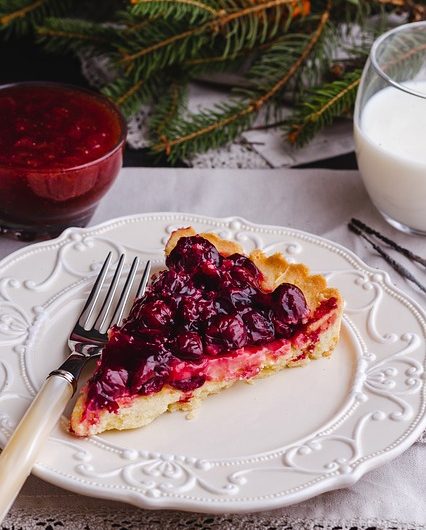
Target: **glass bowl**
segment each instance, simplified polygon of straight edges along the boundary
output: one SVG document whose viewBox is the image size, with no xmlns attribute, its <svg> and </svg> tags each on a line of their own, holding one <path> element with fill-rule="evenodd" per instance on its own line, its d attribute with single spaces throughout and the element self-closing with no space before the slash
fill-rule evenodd
<svg viewBox="0 0 426 530">
<path fill-rule="evenodd" d="M 84 227 L 90 220 L 99 202 L 109 189 L 121 169 L 127 130 L 125 120 L 117 107 L 107 98 L 97 93 L 78 87 L 64 84 L 37 82 L 24 82 L 0 86 L 0 199 L 0 224 L 2 233 L 26 240 L 56 236 L 66 228 L 72 226 Z"/>
</svg>

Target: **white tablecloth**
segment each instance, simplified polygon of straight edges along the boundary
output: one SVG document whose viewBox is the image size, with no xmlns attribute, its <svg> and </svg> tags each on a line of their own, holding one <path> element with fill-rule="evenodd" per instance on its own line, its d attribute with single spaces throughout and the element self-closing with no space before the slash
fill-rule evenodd
<svg viewBox="0 0 426 530">
<path fill-rule="evenodd" d="M 254 222 L 288 226 L 318 234 L 351 248 L 369 264 L 387 270 L 396 284 L 408 293 L 424 307 L 426 299 L 422 293 L 400 277 L 373 251 L 347 229 L 346 224 L 351 217 L 359 218 L 403 245 L 420 254 L 426 255 L 426 239 L 413 237 L 398 233 L 384 222 L 369 200 L 357 172 L 321 170 L 244 170 L 124 169 L 116 183 L 95 214 L 92 224 L 121 215 L 152 211 L 177 211 L 219 216 L 239 215 Z M 72 530 L 85 529 L 198 529 L 333 529 L 367 528 L 408 529 L 426 528 L 426 445 L 423 437 L 400 457 L 367 474 L 351 488 L 327 493 L 292 507 L 249 515 L 211 516 L 178 512 L 149 512 L 119 503 L 79 496 L 50 485 L 32 476 L 27 481 L 4 525 L 5 529 L 63 528 Z M 0 258 L 25 244 L 4 239 L 0 243 Z M 397 255 L 395 256 L 424 281 L 424 271 Z"/>
</svg>

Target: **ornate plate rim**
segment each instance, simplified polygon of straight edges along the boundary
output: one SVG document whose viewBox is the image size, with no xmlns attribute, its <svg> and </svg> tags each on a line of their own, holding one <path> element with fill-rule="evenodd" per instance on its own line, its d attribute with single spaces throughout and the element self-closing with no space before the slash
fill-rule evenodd
<svg viewBox="0 0 426 530">
<path fill-rule="evenodd" d="M 342 474 L 328 478 L 290 494 L 279 494 L 258 500 L 240 501 L 234 504 L 231 498 L 222 503 L 201 504 L 197 501 L 182 502 L 178 497 L 174 501 L 172 497 L 149 498 L 116 489 L 100 488 L 60 475 L 58 471 L 50 469 L 41 464 L 36 464 L 32 470 L 35 475 L 53 484 L 77 493 L 99 498 L 119 500 L 144 509 L 176 509 L 209 513 L 245 513 L 283 507 L 309 499 L 322 493 L 353 485 L 367 472 L 395 458 L 411 446 L 426 427 L 426 404 L 424 400 L 423 405 L 423 415 L 418 421 L 416 426 L 405 436 L 403 440 L 385 452 L 371 457 L 358 465 L 350 474 Z M 404 304 L 426 330 L 426 314 L 419 303 L 393 284 L 389 275 L 386 271 L 369 266 L 352 251 L 337 243 L 317 235 L 305 231 L 277 225 L 269 225 L 251 222 L 240 216 L 217 217 L 181 212 L 148 212 L 114 218 L 95 225 L 84 228 L 71 227 L 52 240 L 39 242 L 15 251 L 0 261 L 0 271 L 29 254 L 48 248 L 59 248 L 62 242 L 67 240 L 71 234 L 93 235 L 118 226 L 143 220 L 154 220 L 196 222 L 220 225 L 240 223 L 246 228 L 268 232 L 279 231 L 279 235 L 295 236 L 300 239 L 316 243 L 341 255 L 358 271 L 380 275 L 384 286 L 388 293 Z"/>
</svg>

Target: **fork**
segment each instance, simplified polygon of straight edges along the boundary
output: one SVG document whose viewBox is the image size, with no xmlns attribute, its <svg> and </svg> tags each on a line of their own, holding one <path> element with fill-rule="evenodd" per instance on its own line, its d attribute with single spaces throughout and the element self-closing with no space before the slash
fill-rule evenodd
<svg viewBox="0 0 426 530">
<path fill-rule="evenodd" d="M 30 472 L 41 448 L 55 425 L 60 418 L 66 405 L 76 391 L 78 379 L 87 361 L 99 356 L 107 340 L 107 330 L 113 325 L 120 325 L 139 265 L 139 258 L 134 258 L 110 321 L 109 316 L 121 277 L 125 256 L 121 254 L 112 279 L 100 309 L 91 327 L 87 329 L 95 314 L 95 309 L 101 301 L 100 296 L 111 262 L 111 253 L 109 253 L 98 275 L 81 313 L 68 339 L 68 345 L 72 352 L 61 366 L 50 373 L 5 447 L 0 456 L 0 524 L 6 515 Z M 149 278 L 151 265 L 148 260 L 135 297 L 140 297 L 144 292 Z"/>
</svg>

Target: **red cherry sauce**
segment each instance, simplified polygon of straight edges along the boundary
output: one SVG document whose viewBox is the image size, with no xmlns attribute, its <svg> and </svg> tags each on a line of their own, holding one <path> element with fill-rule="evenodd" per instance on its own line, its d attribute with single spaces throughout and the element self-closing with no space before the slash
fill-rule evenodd
<svg viewBox="0 0 426 530">
<path fill-rule="evenodd" d="M 33 83 L 0 86 L 0 220 L 4 225 L 34 227 L 38 225 L 67 226 L 71 224 L 83 225 L 90 217 L 99 199 L 105 194 L 121 167 L 125 127 L 119 112 L 106 98 L 82 89 L 62 85 Z"/>
<path fill-rule="evenodd" d="M 238 377 L 242 379 L 251 377 L 260 371 L 261 357 L 266 353 L 278 356 L 291 349 L 291 338 L 301 334 L 310 320 L 310 312 L 302 291 L 294 285 L 286 283 L 280 285 L 272 292 L 265 292 L 260 288 L 261 273 L 250 259 L 237 253 L 223 258 L 210 242 L 200 236 L 182 237 L 165 261 L 169 268 L 156 276 L 143 297 L 136 300 L 127 319 L 120 328 L 114 327 L 110 332 L 110 339 L 99 362 L 97 371 L 88 384 L 88 409 L 93 410 L 106 407 L 112 412 L 118 409 L 117 399 L 135 395 L 148 395 L 159 391 L 165 385 L 190 393 L 208 380 L 219 380 Z M 324 308 L 323 317 L 329 308 Z"/>
</svg>

